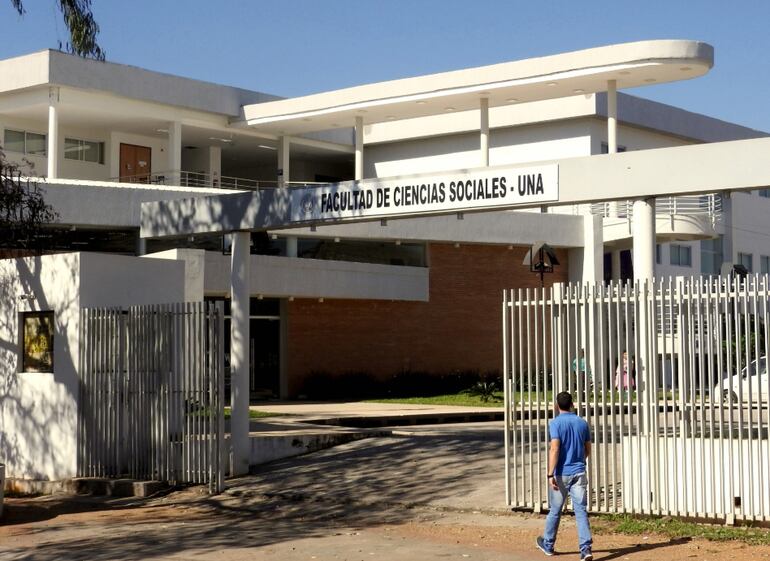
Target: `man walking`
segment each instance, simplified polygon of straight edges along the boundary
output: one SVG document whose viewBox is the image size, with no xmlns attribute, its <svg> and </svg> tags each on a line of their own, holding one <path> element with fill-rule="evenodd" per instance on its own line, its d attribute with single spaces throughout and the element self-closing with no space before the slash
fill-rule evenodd
<svg viewBox="0 0 770 561">
<path fill-rule="evenodd" d="M 587 422 L 572 412 L 573 402 L 571 394 L 567 392 L 562 392 L 557 395 L 558 415 L 550 422 L 549 429 L 551 439 L 548 462 L 548 476 L 550 511 L 546 520 L 544 535 L 537 538 L 537 545 L 547 556 L 554 555 L 554 547 L 564 502 L 569 492 L 571 498 L 577 525 L 580 553 L 580 560 L 585 561 L 592 561 L 592 539 L 587 512 L 587 486 L 586 461 L 591 451 L 591 435 Z"/>
</svg>

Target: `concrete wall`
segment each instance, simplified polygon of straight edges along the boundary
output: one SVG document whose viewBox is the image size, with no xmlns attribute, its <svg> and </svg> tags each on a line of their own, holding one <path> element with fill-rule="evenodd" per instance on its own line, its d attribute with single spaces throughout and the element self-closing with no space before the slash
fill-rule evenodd
<svg viewBox="0 0 770 561">
<path fill-rule="evenodd" d="M 584 217 L 512 211 L 491 211 L 493 212 L 466 213 L 460 221 L 455 215 L 389 220 L 384 226 L 379 222 L 365 222 L 332 226 L 318 225 L 315 232 L 307 228 L 299 228 L 286 231 L 305 237 L 323 238 L 346 237 L 354 239 L 479 243 L 529 245 L 541 240 L 553 246 L 568 247 L 582 247 L 584 240 Z"/>
<path fill-rule="evenodd" d="M 184 264 L 180 262 L 144 259 L 91 253 L 83 254 L 70 253 L 22 259 L 0 260 L 0 299 L 5 303 L 0 321 L 0 461 L 6 464 L 6 475 L 11 477 L 54 480 L 76 475 L 79 337 L 79 312 L 81 307 L 133 305 L 184 301 Z M 54 373 L 20 372 L 20 353 L 19 312 L 53 310 L 55 320 L 54 347 Z M 32 294 L 32 299 L 19 299 L 22 294 Z"/>
<path fill-rule="evenodd" d="M 80 307 L 121 306 L 185 302 L 185 263 L 181 261 L 153 259 L 125 256 L 90 253 L 82 253 L 81 257 L 80 280 Z"/>
<path fill-rule="evenodd" d="M 369 145 L 365 146 L 365 177 L 382 177 L 480 167 L 479 133 L 461 133 L 407 141 Z M 492 130 L 490 137 L 490 165 L 514 164 L 549 159 L 565 158 L 589 155 L 591 150 L 590 119 L 576 119 L 567 121 L 498 129 Z"/>
<path fill-rule="evenodd" d="M 753 266 L 754 272 L 760 272 L 760 255 L 770 255 L 770 198 L 761 197 L 754 193 L 737 193 L 732 195 L 733 247 L 733 254 L 732 259 L 725 254 L 725 261 L 732 260 L 734 264 L 738 262 L 738 253 L 751 253 L 753 257 Z"/>
<path fill-rule="evenodd" d="M 174 260 L 183 263 L 184 269 L 184 302 L 199 302 L 203 300 L 204 296 L 204 276 L 206 261 L 206 250 L 188 249 L 173 249 L 143 256 L 144 258 Z"/>
<path fill-rule="evenodd" d="M 423 301 L 428 298 L 428 268 L 323 260 L 254 255 L 251 258 L 251 277 L 250 291 L 252 295 L 262 295 L 269 297 L 330 298 Z M 230 257 L 214 252 L 205 252 L 205 294 L 210 295 L 224 295 L 230 292 Z"/>
<path fill-rule="evenodd" d="M 74 476 L 76 468 L 76 450 L 78 386 L 76 372 L 79 340 L 78 325 L 80 302 L 80 257 L 77 253 L 51 256 L 0 261 L 0 299 L 4 304 L 0 321 L 0 416 L 2 423 L 0 430 L 0 457 L 6 465 L 6 476 L 38 479 L 57 479 Z M 55 321 L 54 346 L 54 373 L 21 373 L 19 312 L 53 310 Z M 18 298 L 23 294 L 30 294 L 35 297 L 29 301 Z"/>
<path fill-rule="evenodd" d="M 77 180 L 55 180 L 50 183 L 41 180 L 40 185 L 45 194 L 45 199 L 59 214 L 58 224 L 64 224 L 122 227 L 140 227 L 140 219 L 141 203 L 151 201 L 165 201 L 177 199 L 203 196 L 213 194 L 228 194 L 236 191 L 221 189 L 197 189 L 180 187 L 102 182 L 93 182 Z"/>
</svg>

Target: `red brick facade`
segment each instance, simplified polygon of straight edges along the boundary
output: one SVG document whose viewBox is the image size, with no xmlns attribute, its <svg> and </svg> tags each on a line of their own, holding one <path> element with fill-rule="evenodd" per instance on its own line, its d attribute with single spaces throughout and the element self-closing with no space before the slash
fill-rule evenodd
<svg viewBox="0 0 770 561">
<path fill-rule="evenodd" d="M 483 245 L 430 244 L 428 249 L 430 269 L 429 302 L 399 302 L 366 300 L 297 300 L 288 303 L 288 367 L 289 391 L 292 396 L 301 393 L 304 379 L 312 372 L 340 373 L 351 372 L 366 372 L 379 377 L 387 377 L 404 370 L 443 373 L 472 370 L 484 371 L 500 371 L 502 367 L 501 311 L 502 291 L 507 288 L 539 287 L 539 277 L 522 264 L 527 248 Z M 555 273 L 546 275 L 546 285 L 566 281 L 568 276 L 567 252 L 558 250 L 560 265 Z"/>
</svg>

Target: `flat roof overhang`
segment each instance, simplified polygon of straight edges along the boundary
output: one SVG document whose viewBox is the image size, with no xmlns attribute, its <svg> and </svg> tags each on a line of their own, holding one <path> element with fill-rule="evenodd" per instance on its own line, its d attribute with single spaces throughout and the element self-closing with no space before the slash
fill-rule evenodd
<svg viewBox="0 0 770 561">
<path fill-rule="evenodd" d="M 245 105 L 243 109 L 247 124 L 265 132 L 281 135 L 292 135 L 353 126 L 358 116 L 367 124 L 479 109 L 481 98 L 487 98 L 491 107 L 607 91 L 608 80 L 615 80 L 618 90 L 694 78 L 706 74 L 714 64 L 714 48 L 707 43 L 688 40 L 651 40 L 613 45 L 530 59 L 365 85 L 282 100 Z"/>
<path fill-rule="evenodd" d="M 693 145 L 571 158 L 510 166 L 498 166 L 433 174 L 420 174 L 387 179 L 435 181 L 437 176 L 462 178 L 476 172 L 513 170 L 529 166 L 558 165 L 558 200 L 546 203 L 551 206 L 729 191 L 742 191 L 768 187 L 770 183 L 770 166 L 766 155 L 770 153 L 770 138 L 754 139 Z M 542 203 L 532 202 L 485 208 L 450 208 L 385 216 L 373 215 L 325 220 L 299 220 L 292 218 L 292 189 L 271 189 L 262 191 L 226 194 L 166 201 L 145 202 L 141 204 L 141 236 L 151 238 L 176 237 L 206 233 L 287 229 L 324 224 L 340 224 L 464 212 L 478 212 L 541 207 Z M 346 182 L 333 185 L 334 189 L 350 189 L 376 185 L 383 179 L 368 179 L 357 182 Z"/>
</svg>

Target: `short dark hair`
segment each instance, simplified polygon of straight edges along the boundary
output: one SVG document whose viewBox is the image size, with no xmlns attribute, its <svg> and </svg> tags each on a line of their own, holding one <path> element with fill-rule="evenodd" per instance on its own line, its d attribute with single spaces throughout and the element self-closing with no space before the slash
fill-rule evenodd
<svg viewBox="0 0 770 561">
<path fill-rule="evenodd" d="M 570 411 L 573 405 L 573 400 L 572 395 L 568 392 L 560 392 L 557 396 L 556 400 L 558 405 L 559 409 L 563 411 Z"/>
</svg>

